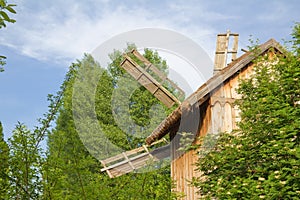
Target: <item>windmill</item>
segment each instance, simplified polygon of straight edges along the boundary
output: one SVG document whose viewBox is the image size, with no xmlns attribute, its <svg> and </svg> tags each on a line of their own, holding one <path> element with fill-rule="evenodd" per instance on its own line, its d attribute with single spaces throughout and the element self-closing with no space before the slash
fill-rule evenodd
<svg viewBox="0 0 300 200">
<path fill-rule="evenodd" d="M 130 57 L 127 53 L 126 55 L 125 53 L 123 62 L 121 63 L 121 67 L 124 69 L 135 79 L 159 100 L 169 108 L 175 104 L 179 105 L 182 103 L 178 99 L 181 99 L 184 95 L 184 91 L 180 88 L 164 74 L 153 64 L 149 61 L 143 56 L 134 48 L 131 52 L 137 59 L 143 63 L 143 65 L 140 65 L 132 59 Z M 162 85 L 168 84 L 178 92 L 178 98 L 177 98 L 169 91 Z"/>
<path fill-rule="evenodd" d="M 125 69 L 127 73 L 131 75 L 135 80 L 143 86 L 155 97 L 160 101 L 167 107 L 170 108 L 175 105 L 180 106 L 182 102 L 178 99 L 183 99 L 185 94 L 183 90 L 179 87 L 156 67 L 155 65 L 148 60 L 135 49 L 128 53 L 123 55 L 123 60 L 119 67 Z M 113 178 L 125 174 L 143 167 L 149 163 L 149 161 L 156 161 L 161 160 L 170 156 L 170 146 L 164 138 L 160 140 L 149 145 L 142 145 L 141 147 L 128 151 L 122 153 L 112 157 L 100 161 L 103 166 L 101 172 L 106 171 L 110 178 Z M 172 87 L 176 94 L 176 96 L 165 87 L 164 84 Z M 130 56 L 130 55 L 134 56 L 139 62 L 134 61 Z M 157 145 L 162 143 L 166 145 L 158 147 L 155 145 Z"/>
<path fill-rule="evenodd" d="M 177 108 L 164 120 L 161 123 L 146 139 L 147 144 L 135 149 L 128 151 L 100 161 L 103 166 L 101 172 L 107 172 L 110 178 L 113 178 L 140 169 L 149 163 L 149 161 L 156 161 L 164 159 L 171 156 L 171 153 L 174 158 L 182 155 L 175 152 L 178 149 L 179 137 L 174 138 L 179 127 L 181 117 L 183 110 L 188 110 L 190 105 L 191 99 L 196 99 L 200 95 L 196 92 L 182 102 L 179 100 L 184 98 L 184 91 L 179 87 L 156 67 L 155 65 L 148 60 L 135 49 L 130 52 L 123 55 L 124 58 L 120 66 L 124 69 L 139 83 L 143 86 L 154 96 L 165 105 L 169 108 L 177 104 Z M 227 57 L 228 53 L 232 53 L 232 60 L 236 60 L 238 40 L 238 34 L 234 34 L 227 30 L 227 33 L 217 35 L 217 45 L 215 58 L 214 75 L 226 67 L 227 63 Z M 163 138 L 157 141 L 154 140 L 161 137 L 159 133 L 171 131 L 170 136 L 174 141 L 170 144 Z M 168 85 L 175 89 L 177 95 L 172 94 L 164 85 Z M 228 50 L 229 43 L 232 36 L 233 36 L 233 46 L 232 50 Z M 156 147 L 156 144 L 165 143 L 165 146 Z M 131 58 L 130 55 L 135 57 L 138 62 Z M 207 100 L 207 95 L 202 100 L 203 102 Z M 176 125 L 174 128 L 174 121 Z M 201 86 L 200 89 L 204 89 Z"/>
<path fill-rule="evenodd" d="M 214 146 L 209 139 L 207 143 L 195 140 L 195 137 L 210 135 L 221 132 L 230 132 L 238 127 L 238 123 L 241 119 L 239 107 L 234 102 L 242 97 L 236 92 L 239 86 L 240 80 L 247 79 L 252 76 L 255 72 L 256 59 L 262 56 L 266 57 L 271 64 L 278 61 L 273 57 L 285 55 L 286 51 L 277 41 L 271 39 L 256 47 L 256 51 L 241 50 L 246 52 L 237 58 L 237 51 L 238 35 L 228 32 L 224 34 L 218 34 L 214 67 L 214 75 L 204 83 L 193 93 L 183 101 L 178 106 L 174 111 L 159 124 L 145 140 L 146 145 L 143 151 L 146 153 L 140 156 L 144 158 L 143 162 L 139 162 L 139 155 L 132 156 L 127 156 L 127 161 L 116 161 L 111 165 L 102 169 L 102 171 L 109 173 L 118 168 L 121 164 L 127 163 L 128 171 L 115 175 L 111 173 L 110 177 L 115 177 L 134 170 L 136 163 L 140 163 L 139 167 L 147 164 L 146 157 L 149 161 L 152 157 L 157 160 L 166 156 L 171 156 L 171 177 L 175 184 L 173 191 L 178 192 L 185 195 L 181 199 L 190 200 L 200 198 L 197 188 L 190 184 L 194 178 L 202 178 L 202 173 L 198 170 L 196 164 L 201 156 L 205 156 L 205 153 L 209 152 Z M 194 144 L 201 144 L 200 148 L 190 150 L 178 155 L 177 153 L 180 146 L 180 136 L 183 131 L 189 133 L 190 125 L 194 123 L 198 125 L 197 129 L 190 133 L 197 133 L 191 138 Z M 170 135 L 170 144 L 167 144 L 162 147 L 146 152 L 146 148 L 149 148 L 167 135 Z M 168 105 L 174 105 L 177 101 L 173 98 Z M 231 60 L 226 57 L 231 53 L 233 55 Z M 232 51 L 228 49 L 231 43 L 233 46 Z M 193 118 L 198 115 L 198 120 Z M 183 127 L 186 121 L 187 126 Z M 129 161 L 133 167 L 131 169 Z"/>
</svg>

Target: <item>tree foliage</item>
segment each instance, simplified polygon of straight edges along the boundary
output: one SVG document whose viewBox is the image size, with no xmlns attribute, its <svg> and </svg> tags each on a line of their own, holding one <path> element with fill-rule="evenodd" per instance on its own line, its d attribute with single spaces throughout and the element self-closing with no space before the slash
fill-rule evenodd
<svg viewBox="0 0 300 200">
<path fill-rule="evenodd" d="M 224 199 L 298 199 L 300 192 L 299 174 L 300 158 L 300 80 L 299 39 L 299 24 L 295 26 L 293 34 L 293 48 L 291 52 L 286 52 L 284 56 L 278 54 L 270 60 L 268 55 L 263 56 L 258 59 L 254 68 L 255 72 L 248 80 L 241 80 L 238 91 L 242 97 L 238 102 L 241 113 L 242 120 L 239 124 L 239 131 L 235 134 L 229 134 L 225 133 L 220 137 L 214 150 L 198 161 L 198 168 L 204 174 L 201 178 L 195 179 L 193 184 L 198 187 L 203 198 L 209 199 L 213 198 Z"/>
<path fill-rule="evenodd" d="M 9 149 L 8 145 L 4 140 L 3 130 L 1 122 L 0 123 L 0 163 L 0 199 L 5 199 L 8 197 L 9 181 L 9 174 L 8 176 L 9 168 Z"/>
<path fill-rule="evenodd" d="M 121 103 L 129 96 L 124 91 L 128 89 L 129 84 L 124 83 L 122 79 L 126 76 L 126 81 L 134 79 L 127 77 L 125 71 L 119 67 L 122 60 L 122 51 L 116 51 L 110 55 L 112 61 L 107 70 L 101 68 L 97 62 L 89 55 L 85 55 L 83 59 L 72 65 L 67 75 L 69 77 L 64 83 L 65 87 L 58 116 L 56 122 L 56 126 L 50 134 L 48 142 L 49 152 L 44 167 L 43 176 L 45 180 L 44 191 L 44 198 L 49 199 L 145 199 L 170 199 L 174 197 L 171 192 L 172 182 L 170 176 L 170 167 L 167 166 L 160 169 L 143 173 L 131 173 L 112 179 L 110 179 L 106 173 L 99 173 L 101 166 L 97 155 L 112 155 L 113 152 L 109 152 L 109 148 L 99 148 L 111 143 L 124 151 L 139 147 L 144 142 L 144 138 L 139 136 L 145 134 L 145 126 L 150 127 L 156 126 L 165 115 L 169 110 L 164 106 L 144 88 L 139 86 L 135 88 L 134 92 L 130 91 L 129 101 L 130 105 L 125 105 Z M 98 122 L 103 131 L 104 135 L 95 134 L 93 135 L 92 131 L 93 124 L 86 120 L 84 124 L 79 125 L 86 130 L 91 130 L 86 137 L 79 134 L 78 129 L 74 121 L 74 114 L 78 117 L 89 118 L 91 113 L 87 112 L 86 108 L 92 105 L 91 98 L 84 98 L 95 93 L 95 111 Z M 167 65 L 156 53 L 149 50 L 145 50 L 145 55 L 151 62 L 155 62 L 161 69 L 167 73 Z M 115 116 L 118 111 L 122 112 L 119 116 L 128 116 L 123 114 L 123 106 L 129 106 L 129 114 L 133 121 L 132 127 L 126 130 L 120 127 L 127 127 L 128 119 L 124 118 L 119 119 L 118 123 L 115 122 Z M 77 87 L 75 83 L 76 78 L 79 80 L 89 79 L 91 84 L 97 84 L 96 91 L 89 91 L 89 85 L 81 85 Z M 101 75 L 98 83 L 94 83 L 93 75 L 96 69 L 100 69 Z M 159 105 L 160 111 L 165 114 L 153 113 L 149 116 L 154 105 Z M 74 105 L 79 103 L 74 97 L 75 90 L 80 91 L 78 95 L 83 104 Z M 79 72 L 83 66 L 86 77 L 82 78 Z M 130 45 L 125 51 L 128 51 L 134 47 Z M 121 91 L 114 94 L 115 90 Z M 88 143 L 89 150 L 86 148 Z M 84 117 L 87 113 L 88 117 Z M 74 112 L 75 105 L 76 111 Z"/>
<path fill-rule="evenodd" d="M 8 191 L 9 199 L 37 199 L 41 196 L 42 188 L 42 181 L 40 173 L 41 171 L 41 154 L 40 156 L 41 149 L 36 147 L 37 142 L 36 139 L 35 134 L 30 131 L 22 124 L 18 124 L 15 129 L 11 138 L 9 138 L 9 146 L 10 150 L 9 161 L 9 177 L 10 183 Z"/>
<path fill-rule="evenodd" d="M 16 14 L 16 11 L 12 8 L 16 6 L 15 4 L 8 4 L 6 0 L 0 0 L 0 29 L 7 26 L 5 25 L 8 23 L 13 23 L 16 21 L 10 17 L 9 14 Z M 5 65 L 6 62 L 5 61 L 6 57 L 1 55 L 0 56 L 0 72 L 3 71 L 3 67 L 1 66 Z"/>
<path fill-rule="evenodd" d="M 12 8 L 16 6 L 15 4 L 8 4 L 6 0 L 0 0 L 0 28 L 6 27 L 6 23 L 12 23 L 17 22 L 9 16 L 9 12 L 11 14 L 16 14 L 16 11 Z"/>
</svg>

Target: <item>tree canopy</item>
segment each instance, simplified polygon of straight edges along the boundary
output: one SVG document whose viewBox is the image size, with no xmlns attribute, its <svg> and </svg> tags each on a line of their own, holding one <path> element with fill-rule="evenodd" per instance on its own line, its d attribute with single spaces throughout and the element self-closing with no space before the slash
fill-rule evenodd
<svg viewBox="0 0 300 200">
<path fill-rule="evenodd" d="M 131 173 L 112 179 L 110 179 L 106 173 L 100 173 L 101 164 L 98 159 L 99 154 L 110 155 L 114 155 L 106 148 L 98 148 L 103 147 L 107 144 L 112 144 L 118 147 L 124 151 L 140 147 L 144 142 L 145 130 L 158 125 L 162 118 L 170 111 L 165 107 L 143 87 L 130 88 L 129 80 L 133 78 L 127 76 L 125 71 L 120 68 L 123 52 L 117 51 L 110 55 L 112 61 L 107 70 L 100 67 L 98 63 L 89 55 L 85 55 L 83 59 L 72 65 L 67 75 L 69 78 L 64 82 L 65 88 L 63 95 L 61 105 L 56 122 L 56 126 L 49 135 L 48 146 L 49 150 L 44 169 L 43 174 L 46 181 L 44 187 L 44 196 L 48 199 L 144 199 L 171 199 L 176 197 L 171 193 L 172 184 L 169 166 L 163 166 L 160 168 L 143 173 Z M 76 109 L 75 115 L 81 116 L 89 106 L 91 99 L 85 98 L 91 94 L 95 94 L 95 111 L 98 122 L 104 134 L 88 132 L 86 137 L 78 134 L 79 132 L 74 121 L 74 105 Z M 167 73 L 167 67 L 166 62 L 162 60 L 156 52 L 146 49 L 145 54 L 146 58 L 159 66 L 161 70 Z M 88 84 L 76 86 L 76 77 L 80 80 L 87 79 L 92 80 L 89 84 L 94 84 L 93 74 L 98 68 L 101 76 L 97 84 L 95 92 L 91 91 Z M 150 115 L 153 105 L 160 105 L 160 112 Z M 91 130 L 92 124 L 87 120 L 85 123 L 80 125 L 86 130 Z M 79 100 L 85 104 L 77 106 L 78 100 L 74 99 L 74 94 L 75 90 L 80 91 L 77 93 Z M 84 73 L 86 77 L 81 77 L 79 70 L 84 67 Z M 125 106 L 129 107 L 129 112 L 124 114 L 123 111 Z M 119 115 L 118 123 L 115 122 L 115 116 L 118 111 Z M 134 123 L 128 125 L 128 114 Z M 124 105 L 124 99 L 129 98 L 129 105 Z M 133 91 L 129 91 L 130 97 L 126 92 L 127 88 L 134 89 Z M 130 44 L 125 51 L 129 51 L 132 47 Z M 117 90 L 122 92 L 113 92 Z M 125 75 L 125 82 L 123 79 Z"/>
</svg>

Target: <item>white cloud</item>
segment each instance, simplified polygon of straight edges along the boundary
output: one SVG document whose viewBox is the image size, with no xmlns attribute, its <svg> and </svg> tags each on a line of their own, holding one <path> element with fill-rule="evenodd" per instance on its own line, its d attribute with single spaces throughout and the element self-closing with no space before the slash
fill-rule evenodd
<svg viewBox="0 0 300 200">
<path fill-rule="evenodd" d="M 60 1 L 44 2 L 43 5 L 40 1 L 35 7 L 33 1 L 29 2 L 22 1 L 18 6 L 19 10 L 17 18 L 17 23 L 5 30 L 0 40 L 2 45 L 10 46 L 25 55 L 41 60 L 71 63 L 74 59 L 82 57 L 84 52 L 90 52 L 100 44 L 111 37 L 117 34 L 139 28 L 151 27 L 160 28 L 166 28 L 181 32 L 199 41 L 199 36 L 203 35 L 212 34 L 212 30 L 199 24 L 196 26 L 192 24 L 183 26 L 176 19 L 183 13 L 178 13 L 172 12 L 162 18 L 160 14 L 161 10 L 157 11 L 147 9 L 147 5 L 132 8 L 132 6 L 124 4 L 117 5 L 111 4 L 105 0 L 101 2 L 95 0 L 91 0 L 86 3 L 80 2 L 73 0 L 67 0 L 62 3 Z"/>
<path fill-rule="evenodd" d="M 169 9 L 175 13 L 176 13 L 177 18 L 178 20 L 182 20 L 184 22 L 190 22 L 194 19 L 196 18 L 206 22 L 206 21 L 210 22 L 215 21 L 223 21 L 236 18 L 236 16 L 232 15 L 226 15 L 222 13 L 217 12 L 212 9 L 207 9 L 207 7 L 203 2 L 195 1 L 185 2 L 187 1 L 174 1 L 169 4 Z"/>
<path fill-rule="evenodd" d="M 291 25 L 287 23 L 294 17 L 299 16 L 296 2 L 289 4 L 278 1 L 274 1 L 265 8 L 259 8 L 259 1 L 240 3 L 236 2 L 230 6 L 227 1 L 214 2 L 200 1 L 184 1 L 180 0 L 170 1 L 146 1 L 140 0 L 133 3 L 130 1 L 88 0 L 84 1 L 68 0 L 37 1 L 31 0 L 19 0 L 17 8 L 18 14 L 16 17 L 18 22 L 0 31 L 0 44 L 10 47 L 23 54 L 40 60 L 60 62 L 64 62 L 67 65 L 76 58 L 81 58 L 84 52 L 91 52 L 99 45 L 106 40 L 120 33 L 139 28 L 149 27 L 170 29 L 181 33 L 193 39 L 205 49 L 211 58 L 213 58 L 216 38 L 216 34 L 230 29 L 234 31 L 238 30 L 241 36 L 245 38 L 251 34 L 256 38 L 260 38 L 264 41 L 272 37 L 281 39 L 282 24 L 288 24 L 285 30 L 284 34 L 289 31 Z M 278 26 L 281 23 L 281 30 L 274 32 Z M 253 12 L 248 8 L 252 6 L 256 6 Z M 247 43 L 247 39 L 245 40 L 240 42 Z M 291 12 L 293 17 L 288 17 Z"/>
</svg>

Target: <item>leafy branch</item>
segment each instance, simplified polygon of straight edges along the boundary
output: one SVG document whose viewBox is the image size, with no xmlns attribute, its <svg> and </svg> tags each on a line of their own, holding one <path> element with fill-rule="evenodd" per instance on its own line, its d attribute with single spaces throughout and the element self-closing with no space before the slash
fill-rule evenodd
<svg viewBox="0 0 300 200">
<path fill-rule="evenodd" d="M 16 20 L 10 17 L 9 14 L 16 14 L 16 12 L 13 7 L 17 6 L 14 4 L 7 4 L 7 1 L 3 0 L 0 0 L 0 28 L 6 27 L 6 23 L 8 22 L 9 23 L 15 23 L 16 21 Z"/>
<path fill-rule="evenodd" d="M 14 19 L 10 18 L 8 14 L 6 13 L 16 14 L 16 11 L 12 8 L 16 6 L 15 4 L 7 4 L 7 1 L 3 0 L 0 0 L 0 29 L 4 27 L 6 27 L 6 23 L 14 23 L 17 21 Z M 1 55 L 0 54 L 0 72 L 3 72 L 4 70 L 2 66 L 3 66 L 7 63 L 5 61 L 6 57 Z"/>
</svg>

